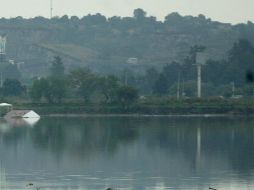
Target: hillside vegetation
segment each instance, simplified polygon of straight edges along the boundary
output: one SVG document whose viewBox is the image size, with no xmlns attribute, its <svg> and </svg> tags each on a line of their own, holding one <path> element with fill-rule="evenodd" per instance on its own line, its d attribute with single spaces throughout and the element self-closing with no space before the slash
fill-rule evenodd
<svg viewBox="0 0 254 190">
<path fill-rule="evenodd" d="M 207 52 L 212 59 L 224 59 L 228 51 L 238 39 L 243 38 L 247 39 L 251 42 L 254 42 L 254 24 L 250 22 L 243 24 L 234 25 L 221 23 L 213 21 L 201 14 L 197 17 L 189 16 L 182 16 L 177 13 L 172 13 L 165 17 L 164 21 L 157 21 L 155 17 L 148 17 L 145 11 L 141 9 L 136 9 L 134 13 L 133 17 L 117 17 L 107 18 L 100 14 L 84 16 L 83 18 L 64 16 L 60 18 L 47 19 L 42 17 L 27 19 L 20 17 L 10 19 L 0 18 L 0 33 L 8 35 L 7 51 L 9 59 L 14 59 L 19 62 L 25 62 L 23 69 L 23 75 L 31 77 L 45 75 L 49 66 L 53 56 L 58 55 L 62 57 L 68 69 L 79 66 L 87 66 L 98 72 L 107 73 L 117 73 L 125 67 L 141 72 L 150 67 L 161 68 L 166 64 L 175 61 L 182 62 L 188 53 L 191 46 L 196 45 L 205 45 Z M 126 63 L 129 57 L 138 58 L 138 68 L 131 66 Z"/>
</svg>

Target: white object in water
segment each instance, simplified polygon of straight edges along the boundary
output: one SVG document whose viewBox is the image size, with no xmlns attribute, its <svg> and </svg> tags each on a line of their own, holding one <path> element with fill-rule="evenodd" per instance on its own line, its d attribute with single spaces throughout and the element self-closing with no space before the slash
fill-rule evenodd
<svg viewBox="0 0 254 190">
<path fill-rule="evenodd" d="M 37 113 L 32 110 L 14 110 L 10 111 L 10 112 L 6 114 L 5 118 L 40 118 L 40 117 Z"/>
</svg>

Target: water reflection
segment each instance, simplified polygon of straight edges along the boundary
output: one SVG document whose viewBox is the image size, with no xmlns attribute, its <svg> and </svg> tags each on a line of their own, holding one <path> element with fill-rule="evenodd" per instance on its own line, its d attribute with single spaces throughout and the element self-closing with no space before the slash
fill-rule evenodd
<svg viewBox="0 0 254 190">
<path fill-rule="evenodd" d="M 32 127 L 41 119 L 39 118 L 14 118 L 8 117 L 4 119 L 5 120 L 0 123 L 0 124 L 5 125 L 6 123 L 10 126 L 13 127 L 28 126 Z"/>
<path fill-rule="evenodd" d="M 58 189 L 105 189 L 112 186 L 117 188 L 138 189 L 207 189 L 210 185 L 220 189 L 254 189 L 254 165 L 253 161 L 254 157 L 254 127 L 252 119 L 240 118 L 236 119 L 200 118 L 129 118 L 69 118 L 43 118 L 32 128 L 26 124 L 19 127 L 15 127 L 2 121 L 0 125 L 0 159 L 5 170 L 9 187 L 23 189 L 28 182 L 32 182 L 40 187 Z"/>
<path fill-rule="evenodd" d="M 6 189 L 7 187 L 7 183 L 5 171 L 1 166 L 0 169 L 0 189 Z"/>
</svg>

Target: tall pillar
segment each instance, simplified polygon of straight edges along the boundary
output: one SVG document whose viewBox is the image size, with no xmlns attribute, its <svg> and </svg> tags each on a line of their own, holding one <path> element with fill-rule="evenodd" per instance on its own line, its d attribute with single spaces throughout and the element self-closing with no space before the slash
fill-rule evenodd
<svg viewBox="0 0 254 190">
<path fill-rule="evenodd" d="M 202 85 L 201 82 L 201 64 L 197 64 L 197 97 L 200 98 L 201 98 L 202 93 L 201 95 L 202 88 L 201 90 L 202 87 L 200 86 Z"/>
<path fill-rule="evenodd" d="M 1 63 L 5 62 L 6 54 L 6 36 L 1 36 L 0 34 L 0 61 Z"/>
</svg>

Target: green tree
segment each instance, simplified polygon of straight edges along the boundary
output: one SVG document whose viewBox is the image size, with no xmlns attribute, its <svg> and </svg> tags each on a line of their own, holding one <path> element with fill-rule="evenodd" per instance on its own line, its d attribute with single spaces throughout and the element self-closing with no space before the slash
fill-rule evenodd
<svg viewBox="0 0 254 190">
<path fill-rule="evenodd" d="M 55 56 L 51 66 L 50 71 L 51 76 L 57 77 L 61 77 L 64 76 L 65 68 L 63 63 L 61 57 L 57 56 Z"/>
<path fill-rule="evenodd" d="M 89 77 L 85 79 L 87 80 L 83 80 L 79 89 L 78 90 L 79 95 L 86 101 L 90 101 L 91 98 L 94 94 L 98 88 L 97 89 L 98 85 L 98 78 L 96 76 L 92 75 Z"/>
<path fill-rule="evenodd" d="M 99 88 L 100 92 L 104 95 L 105 101 L 106 103 L 110 103 L 112 102 L 116 99 L 117 91 L 119 87 L 119 80 L 114 76 L 111 75 L 106 77 L 101 77 L 99 81 Z"/>
<path fill-rule="evenodd" d="M 47 100 L 52 103 L 61 103 L 62 99 L 66 96 L 66 94 L 68 86 L 67 82 L 65 78 L 51 77 L 47 79 L 48 81 L 49 86 L 48 87 L 48 91 L 44 93 Z"/>
<path fill-rule="evenodd" d="M 120 86 L 117 91 L 117 101 L 123 105 L 124 106 L 134 103 L 138 98 L 138 90 L 130 86 L 122 85 L 124 86 Z"/>
<path fill-rule="evenodd" d="M 184 18 L 178 13 L 176 12 L 174 12 L 170 14 L 165 17 L 165 24 L 168 25 L 172 25 L 177 26 L 183 23 Z"/>
<path fill-rule="evenodd" d="M 168 92 L 169 87 L 168 85 L 168 81 L 165 75 L 164 74 L 160 74 L 159 78 L 158 79 L 155 83 L 153 87 L 153 93 L 159 95 L 166 95 Z"/>
<path fill-rule="evenodd" d="M 82 20 L 85 24 L 89 26 L 93 25 L 97 25 L 104 24 L 107 22 L 107 18 L 99 13 L 98 13 L 94 15 L 92 15 L 90 14 L 82 18 Z"/>
<path fill-rule="evenodd" d="M 141 80 L 140 88 L 141 88 L 143 93 L 148 94 L 152 94 L 152 91 L 156 81 L 158 80 L 160 73 L 154 68 L 149 68 L 148 70 L 147 68 L 145 75 L 141 78 L 140 82 Z"/>
<path fill-rule="evenodd" d="M 50 103 L 61 103 L 62 99 L 66 96 L 67 88 L 68 90 L 68 85 L 66 79 L 61 77 L 62 78 L 54 77 L 50 77 L 45 79 L 44 78 L 37 80 L 34 81 L 29 93 L 31 98 L 35 101 L 39 101 L 43 98 L 44 98 Z"/>
<path fill-rule="evenodd" d="M 6 79 L 3 84 L 3 89 L 2 87 L 3 95 L 6 96 L 19 96 L 23 94 L 25 92 L 26 88 L 26 87 L 21 84 L 21 82 L 15 79 Z"/>
<path fill-rule="evenodd" d="M 254 58 L 254 48 L 250 42 L 251 41 L 249 41 L 245 39 L 240 39 L 238 42 L 234 43 L 233 48 L 229 51 L 228 60 L 229 61 L 226 68 L 227 71 L 230 79 L 236 83 L 238 85 L 244 85 L 246 81 L 246 75 L 251 72 L 253 73 L 254 71 L 254 64 L 253 66 Z"/>
<path fill-rule="evenodd" d="M 92 95 L 98 90 L 99 82 L 99 77 L 93 74 L 90 70 L 86 68 L 81 68 L 83 69 L 78 69 L 71 72 L 70 75 L 71 82 L 73 87 L 77 92 L 85 101 L 89 101 Z"/>
<path fill-rule="evenodd" d="M 136 18 L 138 20 L 143 20 L 146 16 L 147 13 L 142 9 L 138 8 L 139 9 L 135 9 L 133 15 L 134 13 L 134 18 Z"/>
<path fill-rule="evenodd" d="M 34 80 L 29 92 L 30 97 L 34 100 L 32 101 L 39 101 L 44 97 L 45 97 L 46 93 L 45 95 L 46 91 L 47 91 L 48 94 L 49 85 L 47 80 L 43 78 L 42 79 L 38 79 Z"/>
</svg>

